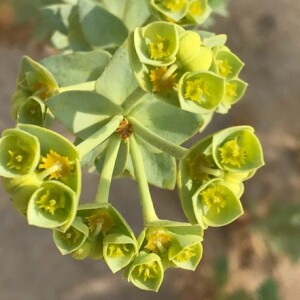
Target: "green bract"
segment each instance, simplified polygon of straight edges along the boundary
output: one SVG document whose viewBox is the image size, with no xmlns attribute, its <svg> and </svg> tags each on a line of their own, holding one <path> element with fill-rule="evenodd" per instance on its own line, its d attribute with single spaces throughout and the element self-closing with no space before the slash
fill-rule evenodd
<svg viewBox="0 0 300 300">
<path fill-rule="evenodd" d="M 264 163 L 261 145 L 251 126 L 231 127 L 202 138 L 188 149 L 181 145 L 203 130 L 213 118 L 214 113 L 225 113 L 242 98 L 248 85 L 238 77 L 245 64 L 226 47 L 227 36 L 197 29 L 192 25 L 201 24 L 209 17 L 212 9 L 220 14 L 225 10 L 223 1 L 193 0 L 64 0 L 62 4 L 50 5 L 43 9 L 47 23 L 47 34 L 52 32 L 51 43 L 60 53 L 44 59 L 39 63 L 27 57 L 23 58 L 12 103 L 12 114 L 17 123 L 15 128 L 5 130 L 0 141 L 0 174 L 4 189 L 10 195 L 13 206 L 27 218 L 29 224 L 52 230 L 54 243 L 62 255 L 70 254 L 75 259 L 91 258 L 104 261 L 113 273 L 123 270 L 127 280 L 142 290 L 157 291 L 162 283 L 165 269 L 172 268 L 195 270 L 202 257 L 204 231 L 210 226 L 215 227 L 228 225 L 244 213 L 240 199 L 244 191 L 244 181 L 252 177 Z M 137 182 L 144 226 L 137 239 L 126 221 L 110 202 L 109 195 L 113 178 L 128 176 Z M 189 222 L 181 222 L 161 219 L 157 216 L 148 184 L 164 189 L 174 189 L 177 183 L 181 205 Z M 80 204 L 81 184 L 81 167 L 100 176 L 93 203 Z M 57 120 L 73 135 L 74 144 L 48 127 Z M 162 21 L 153 21 L 154 16 Z"/>
<path fill-rule="evenodd" d="M 33 172 L 37 166 L 39 162 L 40 156 L 40 145 L 38 139 L 34 136 L 23 131 L 16 129 L 8 129 L 3 132 L 2 137 L 0 140 L 0 175 L 7 178 L 11 178 L 28 174 Z"/>
<path fill-rule="evenodd" d="M 164 272 L 162 264 L 159 256 L 153 253 L 149 254 L 143 251 L 139 253 L 139 254 L 130 266 L 128 272 L 127 279 L 140 289 L 154 291 L 158 291 L 159 288 L 163 280 Z"/>
</svg>

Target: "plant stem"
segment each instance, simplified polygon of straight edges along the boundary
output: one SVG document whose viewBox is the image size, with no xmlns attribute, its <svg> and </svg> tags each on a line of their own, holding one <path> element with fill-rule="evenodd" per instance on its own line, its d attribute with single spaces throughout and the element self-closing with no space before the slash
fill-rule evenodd
<svg viewBox="0 0 300 300">
<path fill-rule="evenodd" d="M 101 173 L 100 181 L 98 187 L 95 200 L 96 203 L 108 203 L 110 187 L 113 174 L 114 168 L 118 153 L 121 141 L 120 137 L 116 134 L 113 134 L 110 138 L 106 151 L 103 167 Z"/>
<path fill-rule="evenodd" d="M 91 91 L 95 90 L 95 85 L 96 81 L 89 81 L 87 82 L 86 82 L 69 86 L 60 87 L 59 89 L 59 93 L 65 92 L 67 91 L 84 90 Z"/>
<path fill-rule="evenodd" d="M 43 171 L 37 174 L 37 175 L 40 180 L 44 180 L 47 177 L 61 169 L 61 165 L 57 163 L 53 165 L 47 169 L 46 169 Z"/>
<path fill-rule="evenodd" d="M 159 220 L 155 212 L 146 176 L 144 166 L 143 160 L 139 146 L 136 141 L 133 135 L 129 139 L 130 153 L 133 165 L 135 177 L 138 183 L 139 187 L 140 197 L 144 222 L 145 225 L 151 222 L 157 221 Z"/>
<path fill-rule="evenodd" d="M 163 81 L 168 79 L 178 68 L 179 67 L 178 65 L 174 63 L 174 64 L 171 65 L 164 74 L 161 78 L 162 81 L 163 79 Z"/>
<path fill-rule="evenodd" d="M 199 166 L 198 168 L 205 173 L 210 174 L 208 175 L 212 175 L 216 177 L 220 177 L 220 178 L 224 177 L 224 171 L 220 170 L 218 170 L 211 168 L 203 166 Z"/>
<path fill-rule="evenodd" d="M 123 119 L 123 115 L 116 115 L 106 124 L 100 129 L 90 136 L 85 140 L 76 146 L 77 149 L 79 153 L 80 158 L 84 157 L 87 154 L 104 141 L 113 133 L 114 133 Z"/>
<path fill-rule="evenodd" d="M 131 117 L 129 118 L 128 118 L 132 123 L 134 133 L 138 135 L 146 141 L 155 147 L 163 151 L 180 160 L 182 159 L 188 150 L 185 148 L 181 146 L 175 144 L 165 139 L 153 132 L 149 130 L 141 124 L 135 119 Z"/>
</svg>

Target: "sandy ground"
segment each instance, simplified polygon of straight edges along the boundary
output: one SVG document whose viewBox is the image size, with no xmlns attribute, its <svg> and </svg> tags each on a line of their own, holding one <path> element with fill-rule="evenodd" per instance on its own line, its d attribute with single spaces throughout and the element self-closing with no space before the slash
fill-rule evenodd
<svg viewBox="0 0 300 300">
<path fill-rule="evenodd" d="M 300 276 L 300 265 L 290 262 L 287 257 L 281 255 L 274 266 L 260 238 L 241 229 L 242 222 L 228 226 L 226 229 L 213 229 L 208 231 L 204 244 L 204 259 L 195 273 L 176 270 L 167 272 L 163 286 L 158 294 L 139 291 L 121 279 L 121 275 L 112 275 L 109 269 L 101 262 L 88 260 L 82 262 L 61 256 L 53 244 L 50 232 L 29 226 L 13 209 L 6 194 L 1 191 L 0 212 L 0 255 L 1 259 L 0 280 L 0 300 L 82 300 L 105 299 L 160 299 L 213 300 L 211 290 L 211 268 L 214 258 L 227 252 L 230 262 L 231 277 L 227 290 L 231 291 L 242 287 L 252 292 L 266 276 L 272 275 L 280 282 L 281 300 L 299 300 L 300 288 L 298 283 Z M 266 166 L 246 186 L 247 191 L 243 197 L 246 204 L 253 201 L 262 207 L 269 201 L 300 201 L 300 127 L 299 123 L 300 101 L 300 64 L 299 60 L 300 48 L 300 2 L 293 0 L 274 1 L 270 0 L 232 0 L 230 8 L 231 14 L 230 18 L 217 20 L 214 31 L 228 34 L 229 38 L 228 45 L 247 63 L 242 76 L 250 85 L 247 94 L 241 102 L 232 108 L 230 114 L 216 117 L 214 123 L 207 128 L 207 133 L 227 126 L 246 124 L 252 125 L 261 139 L 265 153 Z M 10 99 L 13 92 L 19 63 L 22 55 L 26 54 L 38 58 L 44 54 L 37 45 L 23 37 L 20 42 L 15 43 L 13 38 L 5 39 L 0 33 L 0 131 L 14 125 L 10 118 Z M 118 180 L 114 185 L 110 200 L 121 210 L 137 232 L 141 227 L 141 216 L 135 213 L 138 202 L 135 184 L 126 180 Z M 183 219 L 176 193 L 168 193 L 153 189 L 154 198 L 160 217 Z M 89 176 L 84 182 L 84 197 L 89 200 L 93 197 L 98 179 L 94 176 Z M 246 266 L 241 263 L 240 258 L 249 247 L 251 248 L 251 260 Z"/>
</svg>

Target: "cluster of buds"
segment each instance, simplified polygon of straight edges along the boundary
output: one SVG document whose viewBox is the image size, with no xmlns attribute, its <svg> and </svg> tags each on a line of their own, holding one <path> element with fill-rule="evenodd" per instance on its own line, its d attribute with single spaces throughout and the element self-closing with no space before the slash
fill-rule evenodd
<svg viewBox="0 0 300 300">
<path fill-rule="evenodd" d="M 61 48 L 69 51 L 45 59 L 39 63 L 25 56 L 22 61 L 12 105 L 12 116 L 17 122 L 16 128 L 5 130 L 0 141 L 0 174 L 4 188 L 10 195 L 14 207 L 27 218 L 29 224 L 52 230 L 54 242 L 60 252 L 80 260 L 88 258 L 105 261 L 113 273 L 123 270 L 128 281 L 141 289 L 157 291 L 162 283 L 165 269 L 172 268 L 195 270 L 203 254 L 202 242 L 205 230 L 210 226 L 221 226 L 231 223 L 244 212 L 240 199 L 244 190 L 243 182 L 251 177 L 264 164 L 261 146 L 252 128 L 248 126 L 231 127 L 203 138 L 188 150 L 181 145 L 199 132 L 211 121 L 214 113 L 227 113 L 231 106 L 240 100 L 248 85 L 238 77 L 244 63 L 226 47 L 226 36 L 210 34 L 182 27 L 187 24 L 201 24 L 208 16 L 211 10 L 207 0 L 152 0 L 147 3 L 154 15 L 162 20 L 140 27 L 150 15 L 145 2 L 132 0 L 119 5 L 114 1 L 101 1 L 101 5 L 89 0 L 79 0 L 76 5 L 72 2 L 53 6 L 50 10 L 63 19 L 57 19 L 67 36 L 55 35 L 60 40 L 69 41 Z M 129 176 L 138 183 L 144 227 L 137 238 L 121 214 L 109 201 L 111 181 L 116 177 Z M 149 183 L 159 188 L 173 190 L 177 184 L 181 205 L 188 221 L 182 222 L 160 219 L 156 214 L 149 188 Z M 81 166 L 101 176 L 93 203 L 79 203 L 81 188 Z M 75 136 L 74 144 L 59 134 L 49 129 L 53 121 L 58 121 Z M 90 29 L 90 24 L 99 24 L 103 34 Z M 141 14 L 135 18 L 137 8 L 141 8 Z M 105 29 L 109 26 L 115 34 Z"/>
</svg>

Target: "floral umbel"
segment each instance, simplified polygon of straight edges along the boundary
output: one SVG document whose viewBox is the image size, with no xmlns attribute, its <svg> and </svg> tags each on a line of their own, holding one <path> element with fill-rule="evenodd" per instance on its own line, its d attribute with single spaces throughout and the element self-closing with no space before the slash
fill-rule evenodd
<svg viewBox="0 0 300 300">
<path fill-rule="evenodd" d="M 53 17 L 54 32 L 50 40 L 59 53 L 37 62 L 28 57 L 22 59 L 12 104 L 12 117 L 17 121 L 15 128 L 4 130 L 0 141 L 0 174 L 4 188 L 11 198 L 13 206 L 26 218 L 28 224 L 52 231 L 54 243 L 62 255 L 69 255 L 78 260 L 89 258 L 104 261 L 113 273 L 123 270 L 126 280 L 142 290 L 158 291 L 163 281 L 165 270 L 171 268 L 195 270 L 202 259 L 204 233 L 208 227 L 224 226 L 234 221 L 243 214 L 242 197 L 245 180 L 250 179 L 264 163 L 261 145 L 251 126 L 237 126 L 224 129 L 202 138 L 187 150 L 182 144 L 204 130 L 216 112 L 226 114 L 242 97 L 248 85 L 239 77 L 244 64 L 226 45 L 227 35 L 218 35 L 198 29 L 214 11 L 214 2 L 206 0 L 176 0 L 120 1 L 120 6 L 114 1 L 78 0 L 46 7 L 47 19 Z M 129 175 L 138 185 L 144 226 L 137 238 L 121 213 L 110 201 L 111 180 Z M 181 205 L 187 220 L 183 222 L 161 219 L 157 216 L 148 185 L 169 190 L 178 188 Z M 92 203 L 81 197 L 81 167 L 99 175 L 99 184 Z M 72 142 L 53 129 L 58 121 L 72 136 Z M 124 196 L 121 201 L 124 209 L 127 205 Z"/>
</svg>

